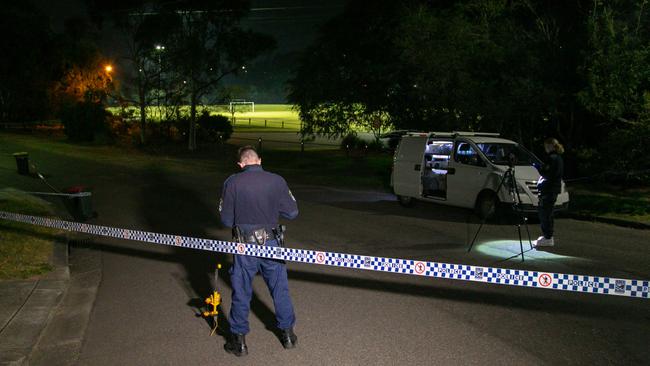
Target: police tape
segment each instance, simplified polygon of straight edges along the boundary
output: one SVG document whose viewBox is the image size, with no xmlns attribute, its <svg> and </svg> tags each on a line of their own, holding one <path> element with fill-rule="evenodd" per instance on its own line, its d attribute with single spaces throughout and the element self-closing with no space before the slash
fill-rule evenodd
<svg viewBox="0 0 650 366">
<path fill-rule="evenodd" d="M 534 271 L 421 261 L 409 259 L 390 258 L 311 250 L 257 245 L 158 233 L 81 223 L 0 211 L 0 219 L 25 223 L 71 231 L 121 239 L 202 250 L 267 258 L 297 262 L 402 274 L 513 286 L 537 288 L 606 295 L 611 295 L 650 299 L 650 281 Z"/>
</svg>

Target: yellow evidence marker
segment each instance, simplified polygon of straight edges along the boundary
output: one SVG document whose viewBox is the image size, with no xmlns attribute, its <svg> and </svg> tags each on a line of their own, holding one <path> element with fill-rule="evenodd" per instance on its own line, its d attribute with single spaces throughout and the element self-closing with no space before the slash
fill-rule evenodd
<svg viewBox="0 0 650 366">
<path fill-rule="evenodd" d="M 217 291 L 216 287 L 218 279 L 218 271 L 221 267 L 221 264 L 217 264 L 217 268 L 215 271 L 215 287 L 213 293 L 209 297 L 205 299 L 205 302 L 208 306 L 208 310 L 202 313 L 203 317 L 213 317 L 214 325 L 213 329 L 212 329 L 210 334 L 211 336 L 215 334 L 218 327 L 218 319 L 217 317 L 218 313 L 217 309 L 221 302 L 221 294 Z"/>
</svg>

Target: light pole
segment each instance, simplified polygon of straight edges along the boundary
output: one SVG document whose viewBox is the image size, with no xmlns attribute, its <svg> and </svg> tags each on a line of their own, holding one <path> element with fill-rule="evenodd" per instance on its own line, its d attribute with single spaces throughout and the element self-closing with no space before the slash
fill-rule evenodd
<svg viewBox="0 0 650 366">
<path fill-rule="evenodd" d="M 162 117 L 163 115 L 161 109 L 162 84 L 161 80 L 162 72 L 162 67 L 161 56 L 165 49 L 165 46 L 157 44 L 155 47 L 158 57 L 159 70 L 158 77 L 158 85 L 157 102 L 159 117 L 162 121 Z"/>
<path fill-rule="evenodd" d="M 107 81 L 103 82 L 101 95 L 99 99 L 103 99 L 110 95 L 110 91 L 112 87 L 112 83 L 113 77 L 112 79 L 113 66 L 110 64 L 106 64 L 104 67 L 105 77 L 106 75 L 106 80 Z"/>
</svg>

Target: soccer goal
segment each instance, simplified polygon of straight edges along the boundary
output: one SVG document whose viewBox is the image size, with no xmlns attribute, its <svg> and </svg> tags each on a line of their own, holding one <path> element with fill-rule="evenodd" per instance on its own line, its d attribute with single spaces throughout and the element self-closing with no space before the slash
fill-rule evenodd
<svg viewBox="0 0 650 366">
<path fill-rule="evenodd" d="M 245 106 L 250 106 L 250 112 L 255 112 L 255 103 L 251 101 L 247 101 L 243 99 L 234 99 L 229 102 L 229 109 L 230 113 L 234 113 L 236 111 L 242 111 L 241 109 L 236 106 L 244 106 L 244 110 L 244 111 L 248 111 L 246 107 Z"/>
</svg>

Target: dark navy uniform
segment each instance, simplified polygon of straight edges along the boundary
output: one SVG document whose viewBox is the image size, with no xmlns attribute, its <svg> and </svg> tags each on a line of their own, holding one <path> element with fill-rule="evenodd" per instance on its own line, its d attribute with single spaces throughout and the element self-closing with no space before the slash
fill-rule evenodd
<svg viewBox="0 0 650 366">
<path fill-rule="evenodd" d="M 564 173 L 564 164 L 561 155 L 553 152 L 548 155 L 544 165 L 541 166 L 538 170 L 541 176 L 538 182 L 538 199 L 539 197 L 538 210 L 540 224 L 544 238 L 549 239 L 553 238 L 554 230 L 553 210 L 558 196 L 561 191 L 562 177 Z"/>
<path fill-rule="evenodd" d="M 245 237 L 249 237 L 253 231 L 262 228 L 270 233 L 278 224 L 279 216 L 292 220 L 298 216 L 297 204 L 284 179 L 279 175 L 264 171 L 260 165 L 246 165 L 241 172 L 230 176 L 224 183 L 221 201 L 219 207 L 222 223 L 228 227 L 238 226 Z M 294 310 L 289 293 L 286 267 L 283 261 L 248 256 L 234 255 L 234 263 L 230 270 L 231 282 L 233 291 L 230 318 L 231 333 L 246 335 L 249 331 L 248 317 L 252 295 L 252 281 L 257 272 L 261 272 L 274 301 L 278 329 L 292 328 L 295 322 Z M 277 246 L 277 240 L 270 238 L 264 245 Z"/>
</svg>

